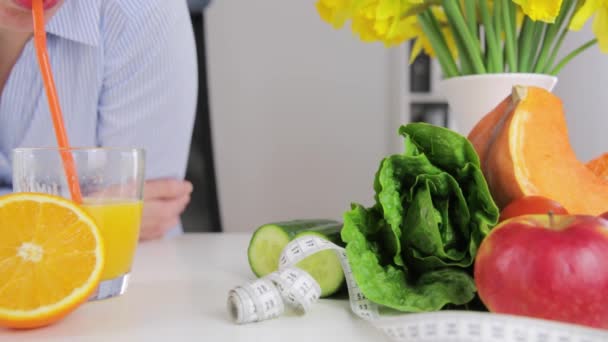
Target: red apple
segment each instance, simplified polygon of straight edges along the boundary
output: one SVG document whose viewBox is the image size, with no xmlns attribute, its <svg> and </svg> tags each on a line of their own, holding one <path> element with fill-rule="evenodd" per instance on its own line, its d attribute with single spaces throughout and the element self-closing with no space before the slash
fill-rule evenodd
<svg viewBox="0 0 608 342">
<path fill-rule="evenodd" d="M 501 212 L 499 221 L 501 222 L 507 219 L 519 216 L 531 214 L 546 214 L 550 212 L 557 215 L 565 215 L 570 214 L 562 205 L 556 201 L 542 196 L 534 195 L 526 196 L 517 199 L 508 204 Z"/>
<path fill-rule="evenodd" d="M 474 274 L 479 296 L 489 310 L 493 312 L 528 316 L 585 325 L 591 327 L 608 329 L 608 221 L 598 217 L 579 215 L 526 215 L 507 220 L 496 226 L 482 242 L 476 256 Z"/>
</svg>

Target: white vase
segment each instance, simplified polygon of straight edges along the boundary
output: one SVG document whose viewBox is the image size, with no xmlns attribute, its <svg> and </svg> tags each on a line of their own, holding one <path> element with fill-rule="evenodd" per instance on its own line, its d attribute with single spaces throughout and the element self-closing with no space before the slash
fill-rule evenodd
<svg viewBox="0 0 608 342">
<path fill-rule="evenodd" d="M 518 85 L 537 86 L 551 91 L 557 82 L 557 77 L 543 74 L 525 73 L 500 73 L 496 74 L 489 74 L 462 76 L 442 80 L 438 83 L 440 91 L 446 98 L 450 108 L 451 128 L 466 136 L 479 120 L 497 106 L 504 98 L 510 94 L 513 86 Z"/>
</svg>

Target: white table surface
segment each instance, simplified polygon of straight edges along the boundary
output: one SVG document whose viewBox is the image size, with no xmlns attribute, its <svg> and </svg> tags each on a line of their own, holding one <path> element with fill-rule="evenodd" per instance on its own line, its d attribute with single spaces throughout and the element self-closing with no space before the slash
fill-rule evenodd
<svg viewBox="0 0 608 342">
<path fill-rule="evenodd" d="M 275 341 L 315 341 L 377 341 L 386 339 L 382 333 L 352 314 L 346 299 L 323 299 L 307 314 L 302 316 L 290 315 L 267 321 L 246 325 L 237 325 L 231 321 L 226 304 L 228 291 L 254 277 L 248 266 L 246 251 L 250 234 L 209 233 L 205 234 L 187 234 L 171 240 L 140 243 L 134 265 L 129 290 L 124 296 L 103 301 L 86 303 L 62 321 L 48 327 L 26 331 L 13 331 L 0 329 L 0 342 L 25 341 L 244 341 L 270 342 Z"/>
</svg>

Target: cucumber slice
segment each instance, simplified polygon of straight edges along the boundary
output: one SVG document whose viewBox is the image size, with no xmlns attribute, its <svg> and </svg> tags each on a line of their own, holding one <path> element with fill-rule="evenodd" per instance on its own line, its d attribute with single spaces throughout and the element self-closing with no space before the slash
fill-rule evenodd
<svg viewBox="0 0 608 342">
<path fill-rule="evenodd" d="M 277 270 L 280 255 L 282 251 L 291 239 L 290 235 L 279 226 L 274 224 L 269 224 L 261 227 L 255 231 L 250 241 L 248 249 L 248 257 L 250 266 L 254 274 L 258 277 L 262 277 Z"/>
<path fill-rule="evenodd" d="M 344 272 L 342 269 L 340 261 L 335 252 L 331 250 L 326 250 L 317 253 L 306 258 L 297 264 L 296 266 L 306 271 L 319 283 L 321 290 L 321 297 L 327 297 L 337 292 L 342 286 L 345 280 Z M 296 235 L 296 238 L 306 235 L 316 235 L 327 240 L 327 237 L 322 234 L 312 231 L 305 231 Z"/>
<path fill-rule="evenodd" d="M 336 221 L 314 219 L 316 220 L 297 220 L 267 224 L 260 227 L 254 232 L 248 247 L 248 256 L 250 267 L 256 276 L 262 277 L 277 270 L 280 254 L 286 245 L 294 238 L 309 234 L 313 234 L 338 244 L 342 244 L 340 237 L 341 223 Z M 319 284 L 322 291 L 321 296 L 326 297 L 338 291 L 344 283 L 344 276 L 339 259 L 334 252 L 329 250 L 317 253 L 301 261 L 296 265 L 311 274 Z"/>
</svg>

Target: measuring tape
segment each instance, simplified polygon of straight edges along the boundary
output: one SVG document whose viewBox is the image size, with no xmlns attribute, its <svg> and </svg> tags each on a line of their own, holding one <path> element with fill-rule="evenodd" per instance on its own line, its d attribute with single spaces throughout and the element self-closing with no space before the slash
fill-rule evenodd
<svg viewBox="0 0 608 342">
<path fill-rule="evenodd" d="M 306 313 L 320 297 L 321 290 L 314 278 L 295 265 L 307 257 L 323 250 L 333 250 L 338 257 L 345 275 L 351 308 L 356 315 L 368 321 L 395 341 L 422 342 L 474 342 L 478 341 L 517 342 L 608 342 L 608 331 L 586 328 L 581 326 L 525 317 L 466 311 L 444 311 L 388 316 L 379 314 L 379 306 L 366 298 L 355 282 L 345 249 L 317 236 L 307 236 L 292 240 L 281 253 L 278 271 L 235 288 L 229 292 L 228 301 L 229 312 L 236 323 L 241 324 L 256 322 L 278 317 L 288 308 Z"/>
</svg>

